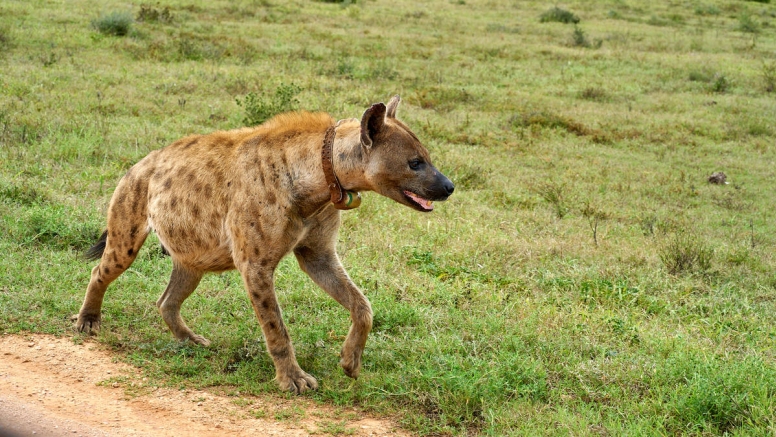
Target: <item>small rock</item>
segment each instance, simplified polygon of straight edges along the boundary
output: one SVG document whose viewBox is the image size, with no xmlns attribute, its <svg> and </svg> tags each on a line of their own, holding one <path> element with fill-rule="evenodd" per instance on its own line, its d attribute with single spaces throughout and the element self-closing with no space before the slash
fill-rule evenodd
<svg viewBox="0 0 776 437">
<path fill-rule="evenodd" d="M 708 182 L 714 184 L 721 184 L 719 185 L 727 184 L 726 177 L 725 173 L 721 172 L 715 172 L 708 178 Z"/>
</svg>

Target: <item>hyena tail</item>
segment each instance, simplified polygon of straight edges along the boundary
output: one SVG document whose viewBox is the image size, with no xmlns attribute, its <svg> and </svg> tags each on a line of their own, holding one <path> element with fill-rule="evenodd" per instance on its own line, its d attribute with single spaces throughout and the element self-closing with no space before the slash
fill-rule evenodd
<svg viewBox="0 0 776 437">
<path fill-rule="evenodd" d="M 92 261 L 100 259 L 106 247 L 106 241 L 108 232 L 109 231 L 105 230 L 97 242 L 90 248 L 86 251 L 84 255 L 87 260 Z"/>
</svg>

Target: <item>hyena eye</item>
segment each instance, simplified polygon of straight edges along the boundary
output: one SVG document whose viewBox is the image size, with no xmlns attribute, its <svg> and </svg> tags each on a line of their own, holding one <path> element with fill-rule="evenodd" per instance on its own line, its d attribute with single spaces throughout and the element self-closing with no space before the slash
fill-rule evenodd
<svg viewBox="0 0 776 437">
<path fill-rule="evenodd" d="M 415 170 L 420 170 L 423 166 L 425 164 L 422 160 L 418 159 L 413 159 L 408 162 L 410 169 Z"/>
</svg>

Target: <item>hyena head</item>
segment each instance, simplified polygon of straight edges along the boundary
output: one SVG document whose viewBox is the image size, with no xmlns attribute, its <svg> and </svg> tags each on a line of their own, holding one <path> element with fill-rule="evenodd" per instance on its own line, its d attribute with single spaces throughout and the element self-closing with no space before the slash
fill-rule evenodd
<svg viewBox="0 0 776 437">
<path fill-rule="evenodd" d="M 382 103 L 375 104 L 366 110 L 361 120 L 361 143 L 365 153 L 365 176 L 374 191 L 419 211 L 428 212 L 433 210 L 432 201 L 444 201 L 454 192 L 454 184 L 433 166 L 428 151 L 409 128 L 396 118 L 396 111 L 400 101 L 399 96 L 395 96 L 389 102 L 387 106 Z"/>
</svg>

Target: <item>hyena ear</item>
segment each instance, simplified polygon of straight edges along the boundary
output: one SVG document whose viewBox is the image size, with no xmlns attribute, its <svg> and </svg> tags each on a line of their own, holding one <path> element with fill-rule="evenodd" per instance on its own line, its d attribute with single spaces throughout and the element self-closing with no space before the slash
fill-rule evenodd
<svg viewBox="0 0 776 437">
<path fill-rule="evenodd" d="M 361 121 L 361 144 L 369 149 L 373 144 L 373 139 L 382 129 L 384 125 L 384 121 L 386 110 L 385 104 L 381 103 L 376 103 L 366 110 L 363 115 Z"/>
<path fill-rule="evenodd" d="M 401 100 L 399 95 L 394 95 L 390 100 L 387 105 L 387 109 L 386 116 L 388 118 L 395 119 L 396 117 L 396 111 L 399 104 Z"/>
</svg>

